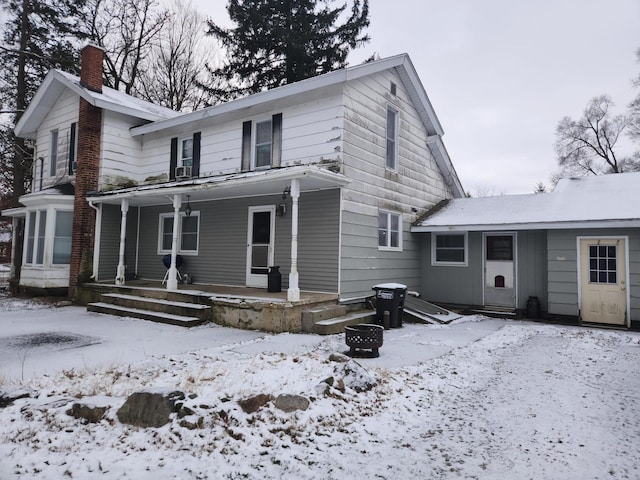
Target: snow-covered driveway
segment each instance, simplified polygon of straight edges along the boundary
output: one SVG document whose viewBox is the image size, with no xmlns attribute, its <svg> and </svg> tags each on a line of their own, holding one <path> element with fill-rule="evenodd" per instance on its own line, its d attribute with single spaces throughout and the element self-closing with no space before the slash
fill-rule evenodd
<svg viewBox="0 0 640 480">
<path fill-rule="evenodd" d="M 23 331 L 33 317 L 35 330 L 69 332 L 103 339 L 100 343 L 77 347 L 86 358 L 94 356 L 104 363 L 78 364 L 70 370 L 59 360 L 49 376 L 31 375 L 19 383 L 15 374 L 23 371 L 20 359 L 4 372 L 4 388 L 19 384 L 39 393 L 0 410 L 0 479 L 144 479 L 167 478 L 194 479 L 339 479 L 362 478 L 399 479 L 640 479 L 640 334 L 468 317 L 449 326 L 408 325 L 386 332 L 380 358 L 339 363 L 328 359 L 332 353 L 346 351 L 343 336 L 272 335 L 201 326 L 192 337 L 179 328 L 84 314 L 74 306 L 37 312 L 23 312 Z M 176 421 L 157 429 L 142 429 L 118 423 L 114 413 L 130 392 L 157 387 L 176 388 L 194 396 L 189 406 L 204 420 L 201 428 L 185 429 Z M 303 395 L 312 400 L 308 410 L 285 414 L 269 403 L 253 414 L 243 413 L 236 401 L 258 393 Z M 85 394 L 112 406 L 100 424 L 85 425 L 65 413 L 70 402 Z M 14 310 L 0 311 L 0 337 L 16 336 Z M 70 358 L 71 348 L 30 353 L 32 358 Z M 351 388 L 355 371 L 357 381 L 373 381 L 375 386 L 366 392 Z M 346 388 L 326 387 L 326 378 L 345 379 Z M 124 337 L 112 336 L 95 321 L 117 328 Z M 1 352 L 2 367 L 10 354 Z M 140 359 L 129 351 L 142 349 Z M 116 358 L 107 352 L 118 349 Z M 162 348 L 172 349 L 163 357 Z"/>
</svg>

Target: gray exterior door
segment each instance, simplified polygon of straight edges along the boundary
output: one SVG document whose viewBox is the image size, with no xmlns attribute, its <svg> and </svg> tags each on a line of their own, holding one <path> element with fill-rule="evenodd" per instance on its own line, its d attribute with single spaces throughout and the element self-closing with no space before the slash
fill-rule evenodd
<svg viewBox="0 0 640 480">
<path fill-rule="evenodd" d="M 488 234 L 484 235 L 484 302 L 486 306 L 516 307 L 516 233 L 510 233 Z"/>
<path fill-rule="evenodd" d="M 248 287 L 252 287 L 267 288 L 267 279 L 268 267 L 273 265 L 274 259 L 275 217 L 275 206 L 258 206 L 249 208 L 247 243 L 247 262 L 246 283 Z"/>
</svg>

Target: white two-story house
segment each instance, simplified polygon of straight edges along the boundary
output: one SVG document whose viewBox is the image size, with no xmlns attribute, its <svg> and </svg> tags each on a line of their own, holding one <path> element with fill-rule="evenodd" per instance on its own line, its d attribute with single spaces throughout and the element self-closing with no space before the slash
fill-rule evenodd
<svg viewBox="0 0 640 480">
<path fill-rule="evenodd" d="M 401 55 L 348 68 L 186 114 L 179 114 L 102 86 L 102 51 L 90 45 L 84 48 L 80 78 L 58 71 L 50 72 L 16 128 L 16 135 L 35 141 L 33 191 L 21 198 L 22 208 L 2 213 L 13 216 L 16 226 L 24 218 L 24 250 L 20 286 L 35 288 L 68 288 L 72 296 L 78 281 L 91 280 L 124 284 L 134 278 L 165 280 L 167 289 L 176 289 L 180 272 L 187 272 L 194 283 L 266 288 L 269 268 L 278 265 L 289 301 L 299 300 L 300 291 L 331 292 L 346 300 L 370 296 L 372 285 L 387 281 L 402 281 L 411 288 L 418 288 L 421 280 L 419 237 L 410 231 L 411 224 L 440 200 L 463 196 L 463 190 L 442 141 L 443 130 L 408 55 Z"/>
</svg>

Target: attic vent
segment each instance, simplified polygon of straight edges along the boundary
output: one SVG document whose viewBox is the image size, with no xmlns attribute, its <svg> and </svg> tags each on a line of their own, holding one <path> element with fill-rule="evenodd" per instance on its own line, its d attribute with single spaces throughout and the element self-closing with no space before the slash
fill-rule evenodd
<svg viewBox="0 0 640 480">
<path fill-rule="evenodd" d="M 390 92 L 393 96 L 397 96 L 396 95 L 397 88 L 395 83 L 393 82 L 391 82 L 390 85 Z"/>
</svg>

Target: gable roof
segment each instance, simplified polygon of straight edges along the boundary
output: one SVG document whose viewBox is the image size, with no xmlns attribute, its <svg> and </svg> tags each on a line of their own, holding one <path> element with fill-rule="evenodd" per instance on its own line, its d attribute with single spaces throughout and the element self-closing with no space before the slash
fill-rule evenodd
<svg viewBox="0 0 640 480">
<path fill-rule="evenodd" d="M 441 202 L 410 228 L 413 232 L 479 231 L 580 228 L 640 227 L 640 205 L 638 193 L 640 189 L 640 172 L 629 173 L 561 179 L 553 192 L 548 193 L 477 198 L 462 198 Z"/>
<path fill-rule="evenodd" d="M 45 78 L 25 112 L 15 126 L 15 135 L 22 138 L 35 138 L 36 132 L 43 120 L 65 89 L 71 90 L 92 105 L 103 109 L 129 115 L 144 121 L 155 121 L 180 115 L 180 113 L 172 110 L 137 98 L 114 89 L 103 86 L 101 93 L 90 90 L 80 85 L 80 77 L 58 70 L 51 70 Z"/>
<path fill-rule="evenodd" d="M 458 197 L 464 196 L 463 188 L 441 138 L 444 131 L 409 56 L 405 53 L 320 75 L 224 103 L 181 115 L 132 128 L 131 133 L 135 136 L 166 131 L 184 131 L 189 129 L 189 124 L 196 124 L 203 120 L 234 113 L 268 103 L 300 95 L 308 95 L 316 91 L 333 87 L 349 81 L 387 70 L 394 70 L 401 80 L 408 93 L 410 100 L 416 109 L 428 135 L 427 143 L 446 181 L 452 190 L 454 195 Z"/>
</svg>

